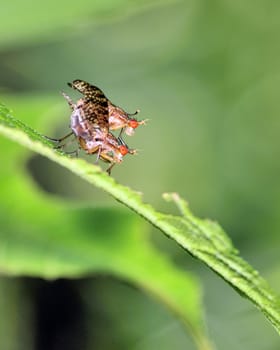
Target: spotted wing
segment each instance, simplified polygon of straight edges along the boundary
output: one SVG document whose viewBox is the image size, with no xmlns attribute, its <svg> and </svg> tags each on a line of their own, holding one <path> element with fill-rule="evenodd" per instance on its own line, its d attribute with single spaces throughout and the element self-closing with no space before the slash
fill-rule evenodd
<svg viewBox="0 0 280 350">
<path fill-rule="evenodd" d="M 81 110 L 81 113 L 85 119 L 89 122 L 89 126 L 93 128 L 99 128 L 103 130 L 108 132 L 109 128 L 109 111 L 108 100 L 104 94 L 99 88 L 81 80 L 75 80 L 71 83 L 68 83 L 69 86 L 75 89 L 84 95 L 83 99 L 79 100 L 78 108 Z"/>
</svg>

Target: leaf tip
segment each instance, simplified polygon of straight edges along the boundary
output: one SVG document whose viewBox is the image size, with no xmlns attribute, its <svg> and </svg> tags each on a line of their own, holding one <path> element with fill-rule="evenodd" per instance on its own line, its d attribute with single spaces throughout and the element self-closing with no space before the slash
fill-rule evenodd
<svg viewBox="0 0 280 350">
<path fill-rule="evenodd" d="M 163 199 L 169 202 L 174 202 L 174 203 L 177 207 L 183 216 L 186 216 L 190 214 L 188 202 L 180 197 L 180 195 L 176 192 L 172 192 L 170 193 L 163 193 L 162 195 Z"/>
</svg>

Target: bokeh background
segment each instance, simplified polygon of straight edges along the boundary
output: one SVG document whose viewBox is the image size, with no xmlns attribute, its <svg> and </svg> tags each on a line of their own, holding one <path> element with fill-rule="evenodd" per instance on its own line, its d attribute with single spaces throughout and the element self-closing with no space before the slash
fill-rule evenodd
<svg viewBox="0 0 280 350">
<path fill-rule="evenodd" d="M 123 164 L 114 168 L 113 175 L 118 181 L 144 193 L 144 199 L 162 211 L 176 210 L 162 201 L 161 194 L 167 191 L 176 191 L 186 198 L 195 214 L 217 220 L 231 237 L 244 258 L 257 268 L 276 290 L 280 292 L 280 219 L 279 155 L 280 139 L 280 3 L 272 0 L 240 0 L 130 1 L 126 0 L 110 1 L 5 1 L 1 0 L 0 45 L 0 98 L 20 120 L 30 124 L 28 113 L 38 114 L 40 132 L 57 138 L 67 132 L 69 123 L 69 109 L 59 92 L 64 91 L 75 96 L 65 83 L 79 77 L 99 86 L 114 103 L 129 111 L 141 110 L 140 118 L 149 120 L 148 125 L 138 129 L 134 137 L 126 139 L 130 147 L 139 149 L 139 155 L 126 158 Z M 5 350 L 56 349 L 196 349 L 179 321 L 162 305 L 134 286 L 109 276 L 88 276 L 82 279 L 49 281 L 24 276 L 15 278 L 3 276 L 0 280 L 0 347 Z M 218 349 L 279 349 L 279 339 L 274 330 L 256 309 L 210 271 L 149 226 L 151 241 L 180 268 L 194 272 L 201 282 L 208 334 Z M 52 200 L 68 203 L 90 203 L 97 207 L 120 207 L 112 198 L 87 184 L 61 167 L 42 157 L 29 153 L 26 161 L 19 163 L 36 189 Z M 6 151 L 2 147 L 0 173 L 5 167 L 4 156 Z M 0 202 L 7 201 L 2 192 Z"/>
</svg>

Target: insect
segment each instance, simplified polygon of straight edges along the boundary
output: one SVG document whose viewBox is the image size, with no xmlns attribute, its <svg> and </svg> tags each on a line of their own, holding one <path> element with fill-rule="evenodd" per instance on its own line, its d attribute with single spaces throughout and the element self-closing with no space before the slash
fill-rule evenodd
<svg viewBox="0 0 280 350">
<path fill-rule="evenodd" d="M 135 129 L 140 125 L 146 125 L 146 120 L 139 121 L 135 118 L 131 118 L 139 113 L 139 110 L 131 114 L 126 112 L 121 108 L 113 104 L 104 94 L 100 89 L 82 80 L 75 80 L 71 83 L 68 83 L 69 86 L 75 89 L 84 95 L 84 99 L 81 99 L 77 102 L 86 106 L 82 108 L 88 108 L 88 104 L 92 105 L 97 103 L 102 105 L 99 111 L 99 114 L 103 112 L 103 117 L 106 108 L 108 112 L 106 121 L 97 117 L 100 126 L 100 122 L 104 125 L 107 121 L 109 130 L 117 130 L 121 128 L 120 137 L 123 131 L 129 136 L 133 135 Z M 64 94 L 64 96 L 68 101 L 71 108 L 71 106 L 69 102 L 70 98 Z M 96 113 L 94 110 L 94 121 L 96 121 Z"/>
<path fill-rule="evenodd" d="M 126 154 L 136 154 L 136 150 L 130 149 L 124 142 L 120 136 L 123 130 L 129 135 L 133 134 L 135 128 L 146 122 L 144 121 L 139 122 L 135 119 L 130 118 L 130 116 L 137 114 L 138 110 L 135 114 L 129 114 L 120 108 L 114 105 L 110 102 L 99 88 L 81 80 L 75 80 L 71 83 L 67 84 L 81 93 L 85 96 L 74 103 L 68 95 L 62 93 L 72 111 L 70 122 L 71 132 L 60 139 L 55 139 L 47 138 L 58 143 L 57 148 L 63 148 L 66 144 L 63 145 L 62 142 L 72 135 L 75 135 L 79 143 L 79 147 L 86 151 L 89 154 L 97 154 L 97 162 L 100 159 L 111 164 L 107 171 L 110 175 L 111 170 L 116 163 L 122 162 L 123 158 Z M 118 138 L 108 130 L 122 129 Z M 71 153 L 78 153 L 77 150 Z"/>
<path fill-rule="evenodd" d="M 116 163 L 121 163 L 125 154 L 136 154 L 136 150 L 130 149 L 120 137 L 117 137 L 108 131 L 106 127 L 100 128 L 94 124 L 92 126 L 84 114 L 84 109 L 80 107 L 78 102 L 76 106 L 71 100 L 72 107 L 73 109 L 71 117 L 71 133 L 58 140 L 52 139 L 54 141 L 59 143 L 58 148 L 62 148 L 67 144 L 60 143 L 70 136 L 74 134 L 78 141 L 79 147 L 89 154 L 97 154 L 96 164 L 100 159 L 111 164 L 107 171 L 109 174 Z M 76 149 L 73 153 L 79 153 Z"/>
<path fill-rule="evenodd" d="M 129 148 L 124 142 L 121 138 L 117 138 L 110 132 L 104 135 L 101 130 L 97 129 L 95 134 L 93 138 L 85 138 L 79 137 L 79 143 L 81 148 L 85 150 L 89 154 L 97 154 L 97 162 L 99 158 L 106 162 L 108 162 L 111 164 L 106 171 L 110 174 L 112 169 L 115 164 L 122 162 L 123 158 L 126 154 L 136 154 L 136 150 Z"/>
<path fill-rule="evenodd" d="M 69 86 L 77 90 L 83 94 L 84 98 L 78 100 L 76 104 L 74 104 L 70 97 L 63 93 L 64 98 L 66 99 L 69 105 L 72 110 L 71 121 L 71 127 L 74 133 L 78 136 L 75 129 L 76 127 L 80 127 L 84 128 L 84 132 L 91 132 L 91 129 L 95 129 L 98 128 L 105 132 L 109 132 L 109 113 L 108 100 L 102 91 L 97 87 L 85 82 L 81 80 L 75 80 L 71 83 L 68 83 Z"/>
<path fill-rule="evenodd" d="M 119 137 L 122 133 L 124 129 L 124 131 L 127 135 L 131 136 L 133 135 L 136 128 L 140 125 L 145 125 L 147 120 L 143 120 L 139 121 L 136 119 L 130 117 L 139 114 L 139 110 L 132 114 L 130 114 L 126 112 L 121 108 L 113 104 L 108 100 L 109 116 L 109 126 L 110 130 L 114 130 L 121 129 L 121 131 Z"/>
</svg>

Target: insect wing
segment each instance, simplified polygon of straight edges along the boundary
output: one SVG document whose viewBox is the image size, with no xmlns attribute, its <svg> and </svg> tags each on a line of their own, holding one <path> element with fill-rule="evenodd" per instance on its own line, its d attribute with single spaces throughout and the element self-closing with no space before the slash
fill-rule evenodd
<svg viewBox="0 0 280 350">
<path fill-rule="evenodd" d="M 104 131 L 109 129 L 109 111 L 108 100 L 102 90 L 97 87 L 90 84 L 84 81 L 80 80 L 74 80 L 74 82 L 67 84 L 78 91 L 84 95 L 84 98 L 79 101 L 81 101 L 78 105 L 79 108 L 83 110 L 83 117 L 88 120 L 88 121 L 93 128 L 99 127 Z"/>
</svg>

